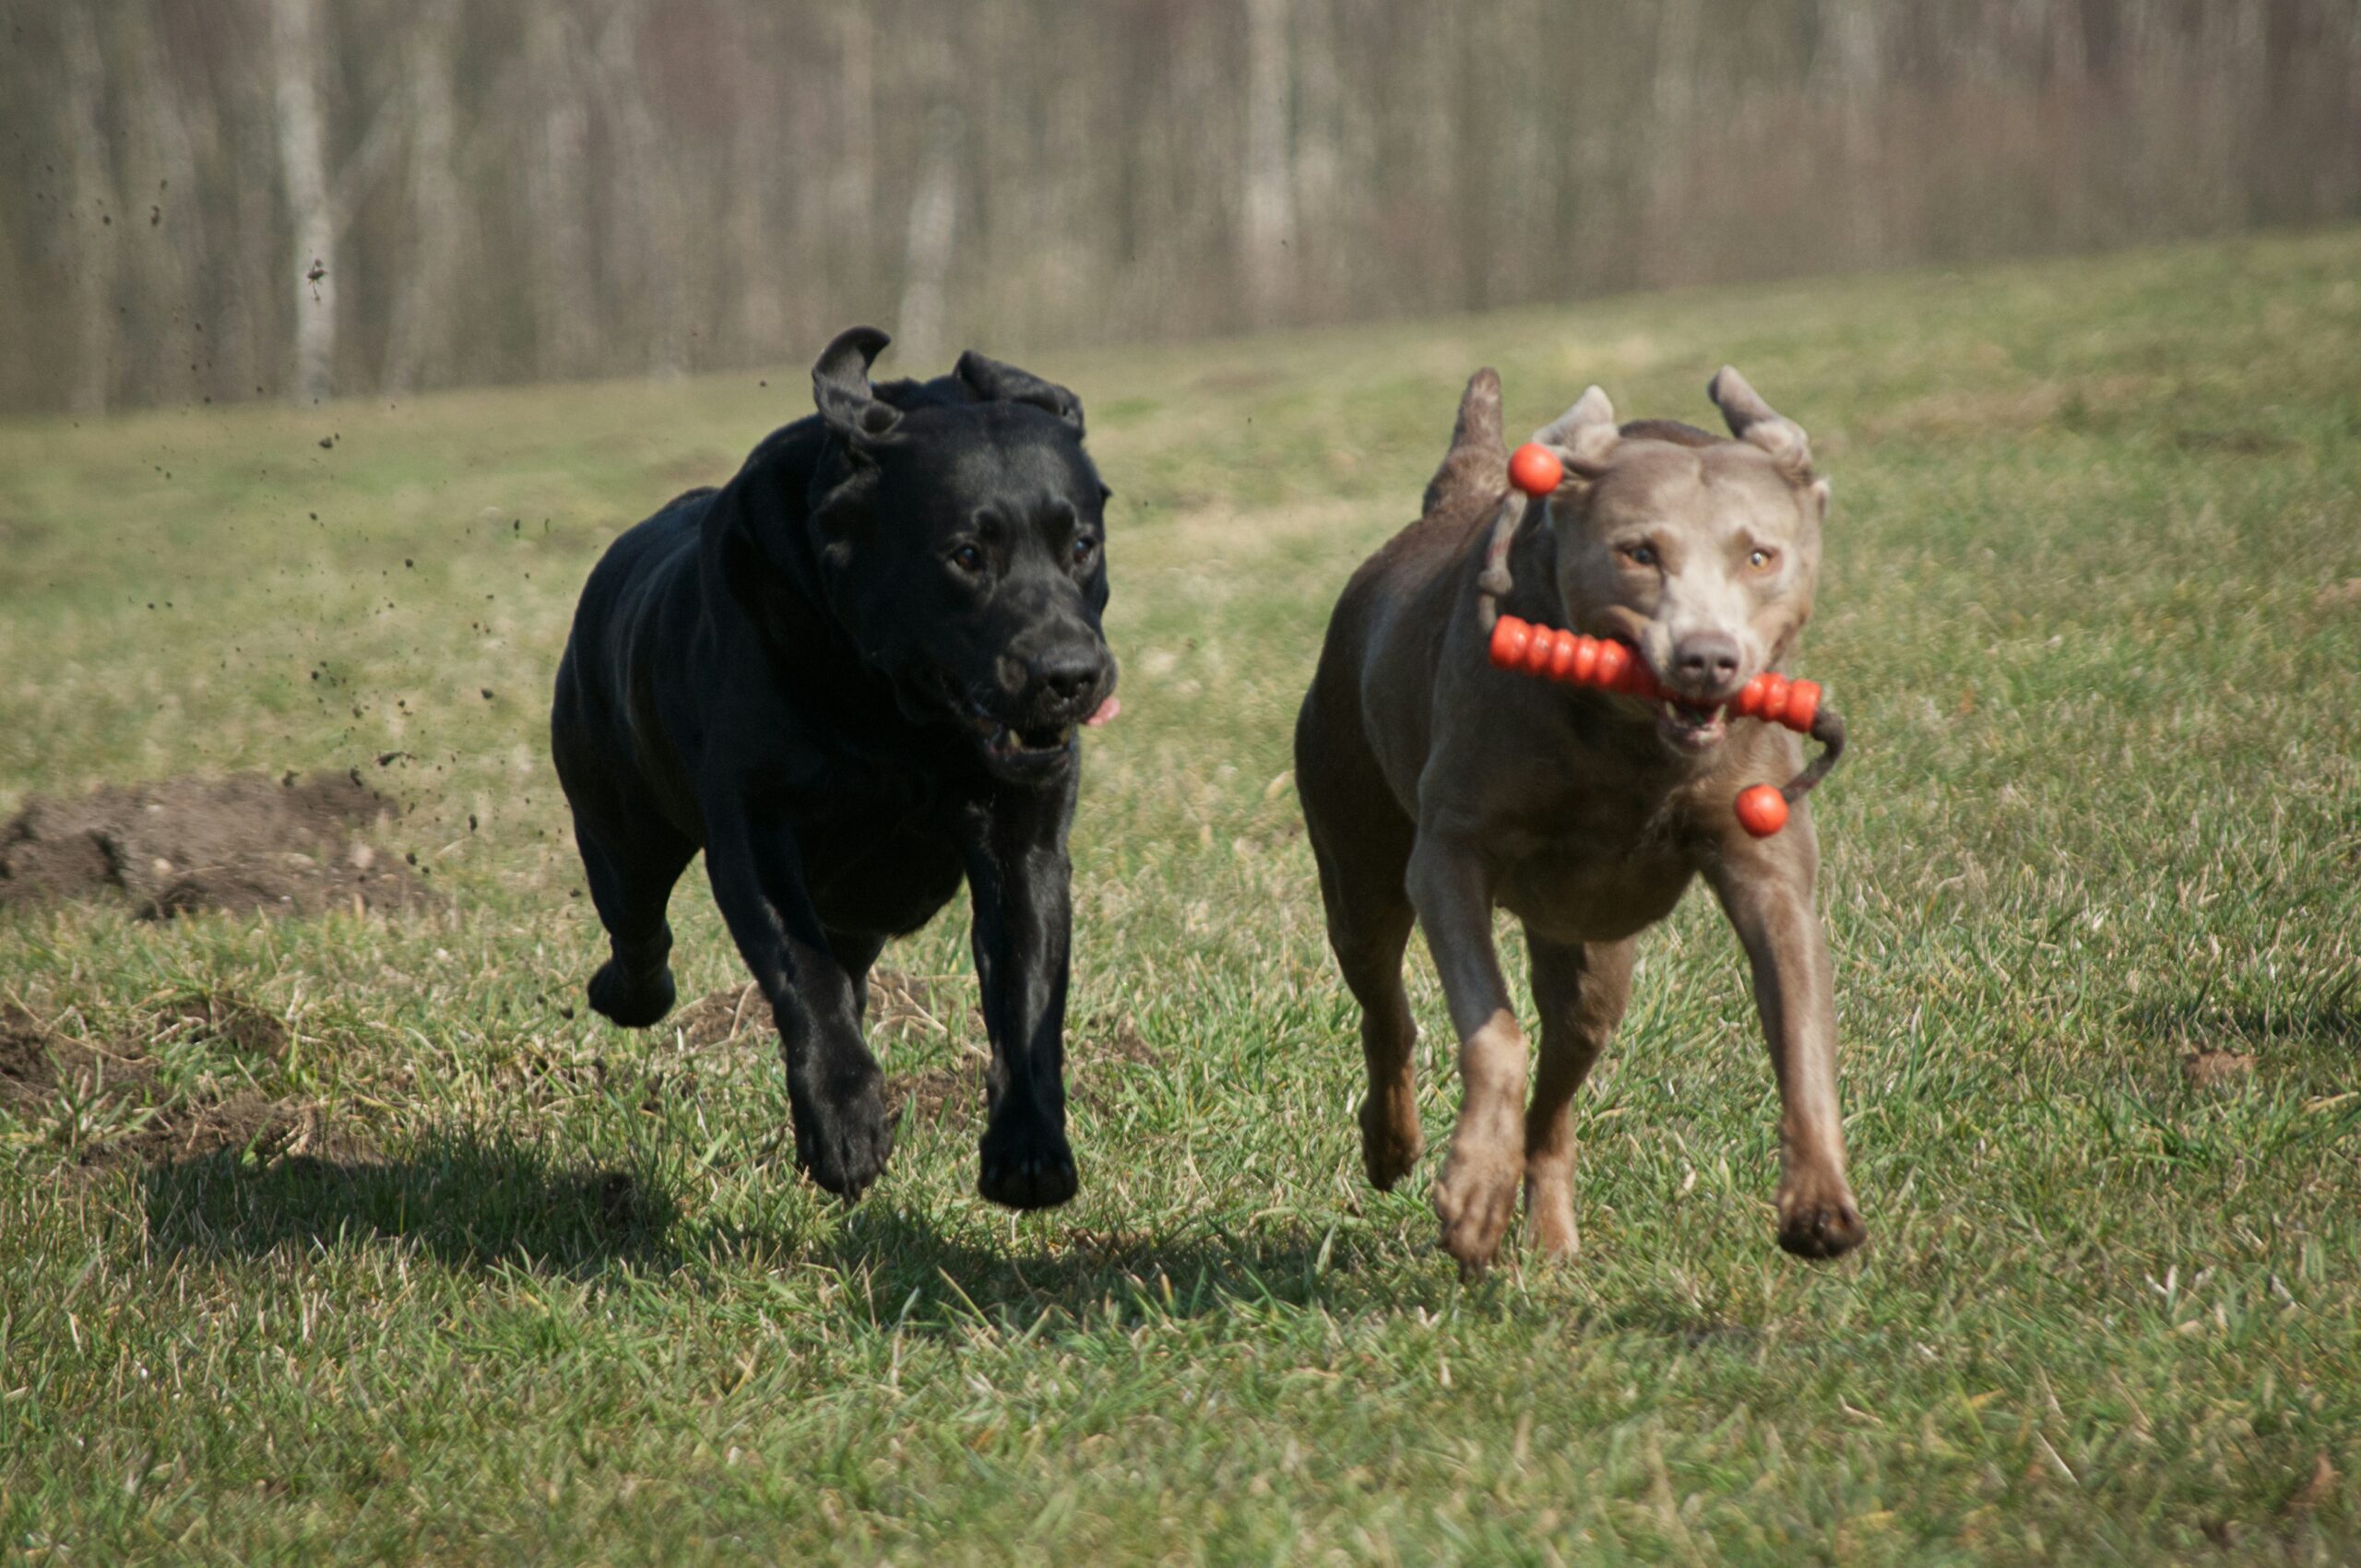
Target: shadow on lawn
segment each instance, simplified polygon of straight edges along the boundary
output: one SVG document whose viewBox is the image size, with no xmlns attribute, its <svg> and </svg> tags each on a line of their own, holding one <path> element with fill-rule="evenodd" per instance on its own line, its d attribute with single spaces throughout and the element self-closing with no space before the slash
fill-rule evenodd
<svg viewBox="0 0 2361 1568">
<path fill-rule="evenodd" d="M 2297 986 L 2285 996 L 2260 1002 L 2216 1000 L 2209 990 L 2186 999 L 2141 1005 L 2133 1015 L 2140 1028 L 2153 1037 L 2200 1047 L 2230 1048 L 2279 1041 L 2321 1046 L 2361 1047 L 2361 975 L 2344 974 Z"/>
<path fill-rule="evenodd" d="M 1079 1314 L 1111 1301 L 1157 1315 L 1181 1317 L 1237 1310 L 1240 1305 L 1371 1304 L 1368 1298 L 1405 1288 L 1396 1275 L 1371 1269 L 1349 1241 L 1299 1226 L 1234 1234 L 1216 1225 L 1191 1226 L 1184 1234 L 1101 1233 L 1069 1229 L 1009 1247 L 987 1247 L 945 1232 L 928 1216 L 891 1207 L 864 1206 L 835 1237 L 825 1253 L 841 1269 L 866 1274 L 878 1310 L 890 1324 L 902 1302 L 917 1294 L 907 1325 L 915 1330 L 963 1331 L 979 1319 L 1003 1329 L 1025 1330 L 1050 1307 Z M 1423 1301 L 1435 1293 L 1412 1284 L 1407 1290 Z"/>
<path fill-rule="evenodd" d="M 139 1179 L 149 1237 L 158 1250 L 175 1254 L 260 1256 L 291 1245 L 303 1251 L 400 1240 L 453 1266 L 478 1268 L 506 1262 L 585 1278 L 620 1264 L 663 1273 L 716 1238 L 694 1225 L 677 1227 L 678 1206 L 659 1183 L 627 1169 L 563 1167 L 528 1144 L 447 1132 L 431 1135 L 399 1158 L 338 1150 L 326 1157 L 296 1155 L 257 1167 L 231 1151 L 145 1166 Z M 878 1311 L 889 1313 L 914 1291 L 922 1304 L 907 1322 L 912 1331 L 952 1330 L 982 1319 L 1023 1329 L 1052 1305 L 1080 1313 L 1110 1299 L 1174 1316 L 1228 1310 L 1243 1301 L 1299 1304 L 1381 1289 L 1364 1275 L 1348 1245 L 1300 1229 L 1238 1235 L 1201 1225 L 1176 1238 L 1057 1230 L 1000 1248 L 977 1244 L 968 1222 L 948 1232 L 932 1218 L 872 1200 L 820 1238 L 740 1234 L 761 1253 L 800 1255 L 869 1275 Z"/>
<path fill-rule="evenodd" d="M 423 1140 L 400 1158 L 347 1150 L 291 1156 L 256 1169 L 232 1151 L 148 1165 L 139 1176 L 148 1231 L 155 1246 L 171 1253 L 257 1255 L 291 1243 L 308 1250 L 393 1237 L 412 1242 L 445 1262 L 469 1267 L 513 1261 L 568 1274 L 587 1275 L 621 1261 L 662 1269 L 679 1259 L 670 1238 L 676 1206 L 660 1187 L 629 1169 L 560 1167 L 530 1144 L 445 1132 Z"/>
<path fill-rule="evenodd" d="M 1314 1307 L 1343 1313 L 1442 1310 L 1456 1289 L 1440 1254 L 1427 1249 L 1406 1260 L 1390 1228 L 1317 1227 L 1291 1218 L 1230 1228 L 1216 1217 L 1161 1217 L 1165 1229 L 1102 1232 L 1034 1220 L 1012 1244 L 981 1240 L 973 1214 L 943 1220 L 876 1197 L 808 1238 L 680 1222 L 677 1206 L 659 1182 L 629 1169 L 562 1166 L 529 1143 L 448 1130 L 427 1136 L 399 1158 L 350 1150 L 292 1156 L 258 1167 L 229 1152 L 146 1166 L 139 1178 L 149 1236 L 157 1249 L 174 1255 L 259 1257 L 290 1246 L 303 1251 L 401 1241 L 454 1267 L 481 1268 L 505 1263 L 587 1280 L 618 1265 L 666 1274 L 725 1240 L 771 1261 L 792 1256 L 864 1281 L 842 1300 L 872 1326 L 925 1335 L 965 1336 L 980 1324 L 1002 1333 L 1026 1333 L 1048 1313 L 1076 1320 L 1117 1309 L 1128 1316 L 1185 1318 Z M 1759 1333 L 1694 1301 L 1642 1289 L 1580 1318 L 1582 1333 L 1673 1336 L 1695 1348 L 1747 1346 Z M 1508 1293 L 1485 1310 L 1562 1314 L 1564 1304 L 1517 1304 L 1510 1264 L 1494 1278 Z"/>
</svg>

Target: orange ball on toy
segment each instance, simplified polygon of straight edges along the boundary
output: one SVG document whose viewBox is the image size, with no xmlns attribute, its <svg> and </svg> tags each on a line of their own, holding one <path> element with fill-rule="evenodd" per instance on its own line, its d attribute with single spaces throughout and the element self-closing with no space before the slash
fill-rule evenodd
<svg viewBox="0 0 2361 1568">
<path fill-rule="evenodd" d="M 1563 467 L 1560 458 L 1548 447 L 1537 443 L 1528 443 L 1520 446 L 1510 458 L 1509 471 L 1512 481 L 1517 489 L 1531 496 L 1546 496 L 1557 489 L 1563 480 Z"/>
<path fill-rule="evenodd" d="M 1785 826 L 1789 815 L 1788 804 L 1778 788 L 1769 784 L 1760 784 L 1742 790 L 1735 800 L 1735 813 L 1745 830 L 1755 837 L 1765 838 L 1775 835 Z"/>
</svg>

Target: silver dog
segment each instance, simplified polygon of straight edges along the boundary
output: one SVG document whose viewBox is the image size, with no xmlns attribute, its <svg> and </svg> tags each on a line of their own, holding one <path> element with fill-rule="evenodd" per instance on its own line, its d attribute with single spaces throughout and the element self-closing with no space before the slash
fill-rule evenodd
<svg viewBox="0 0 2361 1568">
<path fill-rule="evenodd" d="M 1575 1251 L 1569 1103 L 1626 1011 L 1637 933 L 1667 916 L 1695 875 L 1713 887 L 1747 952 L 1783 1105 L 1778 1240 L 1791 1253 L 1824 1259 L 1856 1248 L 1867 1235 L 1848 1179 L 1837 1094 L 1831 961 L 1812 895 L 1818 849 L 1807 804 L 1777 837 L 1756 840 L 1739 828 L 1729 804 L 1740 784 L 1793 776 L 1800 760 L 1794 737 L 1768 724 L 1729 721 L 1723 706 L 1787 655 L 1810 612 L 1830 487 L 1814 473 L 1806 435 L 1726 366 L 1708 388 L 1735 440 L 1668 421 L 1620 424 L 1596 386 L 1536 437 L 1561 458 L 1565 481 L 1488 566 L 1486 540 L 1507 498 L 1499 377 L 1484 369 L 1467 385 L 1451 449 L 1426 493 L 1424 515 L 1358 570 L 1338 601 L 1296 732 L 1297 779 L 1319 866 L 1332 948 L 1360 1009 L 1370 1092 L 1360 1115 L 1366 1171 L 1387 1190 L 1422 1153 L 1401 960 L 1415 916 L 1436 959 L 1458 1042 L 1465 1103 L 1433 1194 L 1445 1250 L 1471 1275 L 1493 1262 L 1524 1185 L 1534 1242 L 1554 1258 Z M 1548 684 L 1490 667 L 1482 600 L 1493 594 L 1501 612 L 1630 645 L 1675 698 L 1660 702 Z M 1497 905 L 1524 922 L 1541 1028 L 1539 1063 L 1527 1104 L 1527 1047 L 1500 968 L 1490 924 Z"/>
</svg>

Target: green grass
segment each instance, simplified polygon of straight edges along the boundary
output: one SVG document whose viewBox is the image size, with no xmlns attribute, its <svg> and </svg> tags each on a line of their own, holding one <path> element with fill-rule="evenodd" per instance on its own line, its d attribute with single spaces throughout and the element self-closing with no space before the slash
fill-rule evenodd
<svg viewBox="0 0 2361 1568">
<path fill-rule="evenodd" d="M 802 409 L 803 374 L 476 393 L 314 410 L 206 410 L 0 429 L 0 813 L 33 794 L 193 770 L 361 768 L 415 808 L 394 829 L 450 904 L 400 919 L 134 921 L 87 908 L 0 917 L 0 992 L 76 1039 L 142 1040 L 182 996 L 240 997 L 291 1031 L 276 1060 L 182 1029 L 156 1048 L 165 1094 L 262 1093 L 314 1107 L 315 1143 L 147 1166 L 81 1163 L 135 1120 L 134 1096 L 78 1093 L 0 1123 L 0 1544 L 42 1562 L 2353 1562 L 2361 1549 L 2361 247 L 2355 231 L 1994 270 L 1641 298 L 1560 310 L 1039 362 L 1086 398 L 1114 508 L 1112 637 L 1125 664 L 1125 717 L 1093 742 L 1076 843 L 1079 1200 L 1016 1221 L 973 1198 L 974 1116 L 912 1117 L 886 1180 L 848 1212 L 795 1176 L 772 1044 L 612 1031 L 577 1004 L 599 951 L 541 737 L 544 695 L 578 583 L 606 539 Z M 1873 1244 L 1832 1267 L 1792 1262 L 1773 1245 L 1774 1094 L 1732 939 L 1702 897 L 1649 938 L 1626 1031 L 1578 1104 L 1580 1263 L 1516 1262 L 1466 1289 L 1436 1249 L 1421 1177 L 1381 1198 L 1358 1176 L 1353 1013 L 1328 963 L 1288 772 L 1288 727 L 1333 595 L 1354 563 L 1409 516 L 1470 368 L 1498 363 L 1520 429 L 1600 380 L 1625 411 L 1701 417 L 1704 379 L 1726 359 L 1809 428 L 1837 492 L 1819 618 L 1800 665 L 1840 695 L 1857 746 L 1819 798 L 1856 1176 Z M 980 1031 L 959 1004 L 880 1032 L 889 1073 L 975 1068 Z M 736 982 L 739 967 L 695 873 L 674 901 L 683 994 Z M 1433 1146 L 1456 1106 L 1439 994 L 1414 948 Z M 887 955 L 917 976 L 967 970 L 957 914 Z M 2179 1070 L 2197 1048 L 2251 1054 L 2251 1073 L 2209 1090 Z"/>
</svg>

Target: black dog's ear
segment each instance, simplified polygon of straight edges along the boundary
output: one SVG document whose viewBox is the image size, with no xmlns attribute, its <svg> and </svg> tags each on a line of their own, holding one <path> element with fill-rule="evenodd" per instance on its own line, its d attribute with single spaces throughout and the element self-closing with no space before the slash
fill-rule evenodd
<svg viewBox="0 0 2361 1568">
<path fill-rule="evenodd" d="M 891 430 L 900 418 L 899 410 L 875 398 L 868 374 L 869 367 L 892 340 L 886 333 L 870 326 L 848 327 L 829 344 L 812 369 L 815 405 L 827 427 L 851 442 L 879 436 Z"/>
<path fill-rule="evenodd" d="M 1084 434 L 1085 419 L 1081 401 L 1071 390 L 971 350 L 963 352 L 955 368 L 955 375 L 984 401 L 1019 401 L 1050 412 L 1073 427 L 1077 436 Z"/>
</svg>

